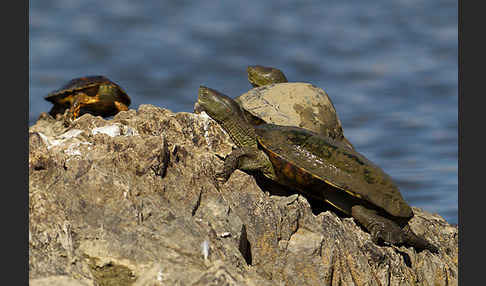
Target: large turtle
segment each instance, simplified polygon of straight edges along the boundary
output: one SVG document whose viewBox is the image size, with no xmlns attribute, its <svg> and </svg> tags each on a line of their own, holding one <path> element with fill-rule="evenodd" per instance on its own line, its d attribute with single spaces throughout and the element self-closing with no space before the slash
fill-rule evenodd
<svg viewBox="0 0 486 286">
<path fill-rule="evenodd" d="M 87 76 L 73 79 L 59 89 L 48 94 L 44 99 L 54 104 L 49 114 L 54 117 L 58 114 L 63 114 L 66 109 L 69 109 L 68 116 L 69 120 L 73 120 L 85 113 L 89 113 L 98 116 L 108 117 L 116 114 L 120 111 L 126 111 L 131 102 L 130 98 L 121 87 L 104 76 L 98 75 L 93 76 Z"/>
<path fill-rule="evenodd" d="M 280 125 L 292 126 L 296 126 L 304 128 L 325 136 L 333 138 L 341 141 L 349 147 L 354 148 L 347 138 L 344 137 L 341 123 L 338 117 L 334 106 L 331 100 L 325 91 L 309 83 L 297 82 L 293 82 L 289 83 L 283 72 L 276 68 L 265 66 L 256 65 L 247 67 L 248 80 L 254 88 L 236 98 L 235 101 L 243 107 L 245 115 L 248 121 L 254 125 L 265 123 L 272 123 Z"/>
<path fill-rule="evenodd" d="M 413 216 L 412 209 L 402 197 L 398 188 L 388 175 L 379 167 L 354 150 L 340 142 L 299 127 L 264 124 L 253 126 L 247 122 L 240 106 L 231 98 L 213 89 L 201 86 L 198 95 L 197 108 L 203 110 L 212 118 L 220 124 L 238 147 L 226 157 L 221 178 L 226 181 L 235 169 L 247 171 L 258 171 L 271 180 L 295 189 L 311 197 L 325 201 L 344 213 L 353 217 L 369 231 L 374 242 L 384 241 L 396 245 L 408 244 L 420 250 L 427 249 L 436 253 L 438 248 L 412 233 L 408 222 Z"/>
</svg>

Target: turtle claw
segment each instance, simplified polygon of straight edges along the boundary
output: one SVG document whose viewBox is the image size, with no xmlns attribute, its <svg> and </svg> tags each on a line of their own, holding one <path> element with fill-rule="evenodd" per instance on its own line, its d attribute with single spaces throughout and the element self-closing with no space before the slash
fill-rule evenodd
<svg viewBox="0 0 486 286">
<path fill-rule="evenodd" d="M 63 121 L 64 128 L 65 127 L 70 127 L 74 121 L 75 118 L 73 113 L 71 109 L 72 108 L 66 109 L 64 113 L 58 118 Z"/>
<path fill-rule="evenodd" d="M 73 121 L 70 117 L 66 117 L 63 119 L 63 123 L 64 127 L 70 127 L 73 122 Z"/>
</svg>

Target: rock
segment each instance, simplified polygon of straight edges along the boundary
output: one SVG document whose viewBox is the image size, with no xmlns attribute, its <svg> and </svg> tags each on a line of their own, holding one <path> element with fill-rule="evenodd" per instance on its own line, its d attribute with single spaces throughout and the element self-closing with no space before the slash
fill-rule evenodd
<svg viewBox="0 0 486 286">
<path fill-rule="evenodd" d="M 42 278 L 34 279 L 30 280 L 29 285 L 32 286 L 90 286 L 95 285 L 90 281 L 83 281 L 74 279 L 69 277 L 70 276 L 64 276 L 60 275 L 58 276 L 54 276 Z"/>
<path fill-rule="evenodd" d="M 235 99 L 239 104 L 253 115 L 258 117 L 269 123 L 288 126 L 296 126 L 310 130 L 316 133 L 342 141 L 351 148 L 353 148 L 352 144 L 344 137 L 342 126 L 332 102 L 327 94 L 324 90 L 309 83 L 294 82 L 290 83 L 284 83 L 272 84 L 254 88 L 243 94 Z"/>
<path fill-rule="evenodd" d="M 80 117 L 67 130 L 61 121 L 43 115 L 29 130 L 29 280 L 34 285 L 124 285 L 458 285 L 458 230 L 439 216 L 414 208 L 415 217 L 409 222 L 413 231 L 440 247 L 439 254 L 432 254 L 427 250 L 417 253 L 413 248 L 375 245 L 370 239 L 370 235 L 361 229 L 352 218 L 341 217 L 315 202 L 258 177 L 236 170 L 224 185 L 215 179 L 215 174 L 222 169 L 223 159 L 232 149 L 233 143 L 218 124 L 206 116 L 183 112 L 177 113 L 150 105 L 141 105 L 138 110 L 122 111 L 109 120 L 87 114 Z"/>
</svg>

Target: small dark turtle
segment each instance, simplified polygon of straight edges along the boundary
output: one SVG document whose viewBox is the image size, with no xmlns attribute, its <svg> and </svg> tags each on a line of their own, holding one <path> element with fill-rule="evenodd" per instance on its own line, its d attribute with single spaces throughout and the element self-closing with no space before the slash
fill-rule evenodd
<svg viewBox="0 0 486 286">
<path fill-rule="evenodd" d="M 121 87 L 104 76 L 89 76 L 72 79 L 61 88 L 50 93 L 44 99 L 54 104 L 49 114 L 54 117 L 58 114 L 63 114 L 66 109 L 69 109 L 68 116 L 70 120 L 74 120 L 84 113 L 89 113 L 98 116 L 108 117 L 116 114 L 120 111 L 126 111 L 131 102 L 130 98 Z"/>
<path fill-rule="evenodd" d="M 375 244 L 381 240 L 395 245 L 408 244 L 421 250 L 425 248 L 437 253 L 437 248 L 413 233 L 407 223 L 413 216 L 412 209 L 402 197 L 398 188 L 388 175 L 379 167 L 354 150 L 346 147 L 343 143 L 302 128 L 270 124 L 252 125 L 246 121 L 241 108 L 235 101 L 213 89 L 200 86 L 197 105 L 220 124 L 239 148 L 234 150 L 226 157 L 221 177 L 226 181 L 234 170 L 258 171 L 268 178 L 283 185 L 288 186 L 317 199 L 326 201 L 344 213 L 353 217 L 369 231 Z"/>
<path fill-rule="evenodd" d="M 248 66 L 247 68 L 248 80 L 254 87 L 258 87 L 274 83 L 283 83 L 288 82 L 287 78 L 282 71 L 276 68 L 263 66 L 259 65 L 252 66 Z"/>
</svg>

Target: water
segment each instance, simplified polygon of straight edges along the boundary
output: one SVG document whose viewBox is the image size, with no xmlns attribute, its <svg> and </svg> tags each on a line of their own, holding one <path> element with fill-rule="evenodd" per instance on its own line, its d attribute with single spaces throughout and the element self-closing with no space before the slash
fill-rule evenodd
<svg viewBox="0 0 486 286">
<path fill-rule="evenodd" d="M 131 97 L 133 109 L 145 103 L 167 108 L 175 112 L 192 112 L 199 85 L 209 86 L 235 97 L 250 89 L 245 70 L 247 65 L 258 64 L 278 67 L 284 71 L 290 81 L 309 82 L 324 89 L 331 97 L 343 125 L 345 135 L 360 152 L 379 165 L 397 181 L 404 196 L 410 204 L 441 215 L 451 223 L 458 222 L 458 58 L 457 1 L 448 0 L 344 1 L 256 1 L 148 1 L 108 0 L 102 1 L 44 0 L 30 1 L 29 50 L 29 89 L 30 93 L 29 126 L 34 123 L 41 112 L 50 110 L 51 105 L 43 97 L 69 80 L 84 75 L 103 74 L 121 85 Z"/>
</svg>

